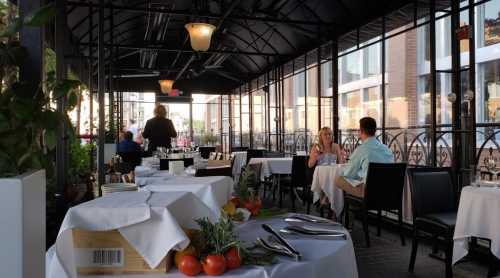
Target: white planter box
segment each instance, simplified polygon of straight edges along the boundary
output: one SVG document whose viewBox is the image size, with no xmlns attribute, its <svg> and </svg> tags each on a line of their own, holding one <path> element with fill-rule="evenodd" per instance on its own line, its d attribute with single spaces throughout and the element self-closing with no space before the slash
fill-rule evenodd
<svg viewBox="0 0 500 278">
<path fill-rule="evenodd" d="M 13 278 L 43 277 L 45 273 L 46 215 L 46 179 L 44 170 L 27 173 L 17 177 L 0 179 L 0 277 Z"/>
</svg>

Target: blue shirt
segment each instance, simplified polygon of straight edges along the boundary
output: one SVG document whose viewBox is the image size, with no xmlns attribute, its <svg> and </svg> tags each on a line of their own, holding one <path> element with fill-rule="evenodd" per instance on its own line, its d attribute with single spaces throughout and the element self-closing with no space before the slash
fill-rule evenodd
<svg viewBox="0 0 500 278">
<path fill-rule="evenodd" d="M 391 150 L 385 145 L 381 143 L 374 137 L 370 137 L 364 142 L 354 150 L 350 157 L 348 165 L 343 169 L 342 176 L 348 179 L 359 180 L 365 180 L 368 168 L 370 162 L 381 163 L 394 163 L 394 156 Z"/>
<path fill-rule="evenodd" d="M 118 148 L 117 152 L 120 153 L 139 152 L 141 152 L 141 148 L 139 144 L 133 141 L 129 140 L 123 140 L 118 144 Z"/>
</svg>

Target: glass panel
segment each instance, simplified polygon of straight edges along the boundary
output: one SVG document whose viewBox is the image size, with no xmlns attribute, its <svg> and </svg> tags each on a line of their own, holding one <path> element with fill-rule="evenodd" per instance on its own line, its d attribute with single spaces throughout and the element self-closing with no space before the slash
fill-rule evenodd
<svg viewBox="0 0 500 278">
<path fill-rule="evenodd" d="M 333 92 L 332 87 L 333 89 L 332 81 L 333 83 L 332 76 L 332 63 L 333 62 L 329 61 L 328 62 L 321 64 L 321 96 L 332 96 Z"/>
<path fill-rule="evenodd" d="M 235 95 L 232 95 L 232 134 L 233 146 L 241 146 L 241 137 L 240 116 L 240 103 L 239 94 Z"/>
<path fill-rule="evenodd" d="M 266 148 L 266 114 L 265 97 L 265 92 L 261 89 L 252 93 L 253 103 L 253 144 L 253 148 L 257 149 L 260 148 Z"/>
<path fill-rule="evenodd" d="M 194 141 L 196 145 L 202 145 L 213 144 L 212 140 L 216 140 L 215 144 L 220 144 L 220 131 L 222 127 L 220 108 L 220 96 L 215 95 L 193 94 L 193 102 L 192 106 L 193 120 L 193 131 Z M 189 113 L 189 108 L 184 108 L 184 109 Z"/>
<path fill-rule="evenodd" d="M 250 133 L 249 135 L 250 129 L 250 123 L 249 102 L 249 96 L 250 95 L 246 94 L 242 96 L 242 109 L 241 107 L 242 113 L 241 112 L 242 122 L 242 146 L 249 147 L 250 145 Z"/>
<path fill-rule="evenodd" d="M 341 84 L 345 84 L 351 82 L 359 80 L 361 76 L 361 68 L 360 51 L 357 51 L 341 57 L 340 62 L 340 73 L 341 78 L 339 79 Z"/>
<path fill-rule="evenodd" d="M 171 119 L 174 125 L 177 135 L 176 146 L 182 147 L 189 146 L 190 141 L 189 122 L 190 117 L 189 112 L 189 104 L 185 103 L 163 103 L 167 111 L 167 117 Z"/>
<path fill-rule="evenodd" d="M 307 146 L 311 145 L 313 137 L 317 135 L 319 129 L 318 124 L 318 67 L 314 67 L 306 70 L 307 80 L 307 126 L 308 138 Z"/>
</svg>

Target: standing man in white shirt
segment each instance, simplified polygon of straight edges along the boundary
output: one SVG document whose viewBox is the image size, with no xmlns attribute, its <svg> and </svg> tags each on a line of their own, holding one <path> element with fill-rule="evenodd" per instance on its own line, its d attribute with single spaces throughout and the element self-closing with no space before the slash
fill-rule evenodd
<svg viewBox="0 0 500 278">
<path fill-rule="evenodd" d="M 132 141 L 135 141 L 137 137 L 138 133 L 138 126 L 135 120 L 133 119 L 131 119 L 129 120 L 130 124 L 128 130 L 129 131 L 133 134 Z"/>
</svg>

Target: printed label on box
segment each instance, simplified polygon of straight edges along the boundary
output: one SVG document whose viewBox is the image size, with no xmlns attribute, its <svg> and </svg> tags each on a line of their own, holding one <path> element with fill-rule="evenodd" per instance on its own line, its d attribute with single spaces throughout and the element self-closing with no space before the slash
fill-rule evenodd
<svg viewBox="0 0 500 278">
<path fill-rule="evenodd" d="M 77 267 L 124 267 L 124 248 L 75 248 L 75 259 Z"/>
</svg>

